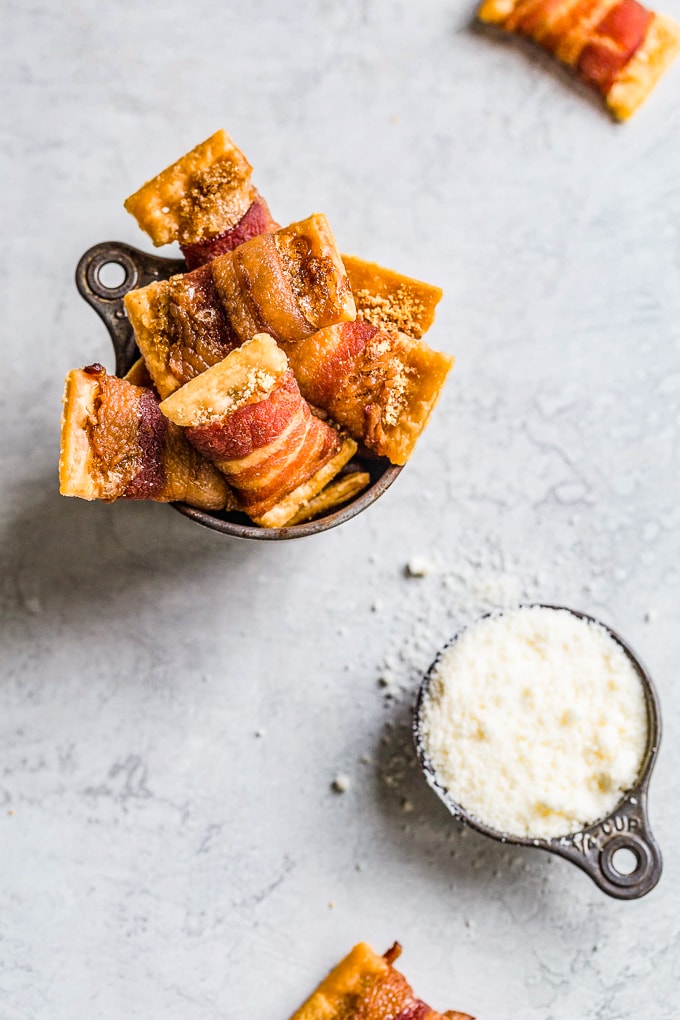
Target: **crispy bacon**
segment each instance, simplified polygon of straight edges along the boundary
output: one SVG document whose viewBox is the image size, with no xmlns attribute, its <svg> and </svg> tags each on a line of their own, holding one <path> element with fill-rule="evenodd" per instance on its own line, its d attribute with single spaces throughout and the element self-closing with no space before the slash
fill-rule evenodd
<svg viewBox="0 0 680 1020">
<path fill-rule="evenodd" d="M 92 365 L 83 370 L 70 372 L 66 381 L 62 427 L 62 451 L 60 461 L 60 490 L 62 494 L 109 501 L 120 499 L 150 499 L 164 502 L 182 500 L 203 509 L 219 509 L 236 504 L 220 474 L 191 447 L 179 428 L 161 414 L 157 399 L 151 390 L 107 374 L 101 365 Z"/>
<path fill-rule="evenodd" d="M 596 88 L 606 96 L 610 90 L 619 72 L 626 66 L 642 44 L 653 19 L 653 14 L 635 0 L 624 0 L 611 10 L 598 26 L 591 42 L 583 48 L 579 59 L 578 70 L 584 81 Z"/>
<path fill-rule="evenodd" d="M 332 408 L 339 395 L 346 391 L 361 370 L 360 366 L 365 357 L 367 344 L 381 332 L 378 328 L 361 319 L 336 328 L 320 331 L 305 343 L 290 348 L 289 355 L 303 389 L 311 403 L 332 413 Z M 363 397 L 354 403 L 355 414 L 351 421 L 346 409 L 344 424 L 356 433 L 362 430 L 365 401 Z"/>
<path fill-rule="evenodd" d="M 292 372 L 288 370 L 265 399 L 239 408 L 227 418 L 222 418 L 201 427 L 189 427 L 187 434 L 200 452 L 214 461 L 241 459 L 273 443 L 301 412 L 307 405 L 301 402 L 300 392 Z"/>
<path fill-rule="evenodd" d="M 321 983 L 316 991 L 293 1016 L 292 1020 L 375 1020 L 475 1020 L 467 1014 L 450 1011 L 440 1015 L 415 995 L 406 978 L 391 965 L 401 951 L 397 944 L 381 958 L 366 943 L 359 943 L 331 972 Z"/>
<path fill-rule="evenodd" d="M 503 0 L 484 0 L 480 12 L 481 19 L 529 37 L 568 66 L 574 69 L 584 81 L 607 96 L 616 80 L 644 44 L 655 15 L 635 0 L 517 0 L 509 5 Z"/>
<path fill-rule="evenodd" d="M 615 0 L 554 0 L 546 0 L 541 4 L 539 0 L 534 16 L 523 19 L 521 31 L 570 67 L 574 67 L 593 27 Z"/>
<path fill-rule="evenodd" d="M 241 244 L 261 234 L 274 232 L 280 227 L 272 217 L 267 203 L 263 197 L 256 192 L 254 201 L 238 223 L 221 234 L 190 244 L 185 244 L 181 246 L 189 271 L 202 266 L 228 251 L 232 251 Z"/>
<path fill-rule="evenodd" d="M 162 455 L 166 440 L 167 424 L 151 391 L 136 387 L 106 373 L 101 366 L 92 365 L 84 369 L 89 378 L 97 380 L 97 389 L 93 404 L 94 416 L 87 424 L 92 458 L 91 475 L 99 477 L 106 492 L 105 498 L 156 499 L 165 487 L 166 473 Z"/>
<path fill-rule="evenodd" d="M 423 342 L 399 333 L 383 331 L 361 320 L 320 330 L 308 339 L 284 346 L 303 395 L 311 404 L 321 408 L 376 454 L 388 457 L 393 463 L 402 464 L 407 460 L 436 403 L 453 360 L 450 356 L 434 351 Z"/>
<path fill-rule="evenodd" d="M 187 429 L 187 437 L 198 450 L 214 461 L 237 492 L 243 508 L 254 519 L 260 519 L 286 496 L 311 477 L 342 449 L 342 440 L 338 431 L 311 414 L 308 404 L 302 398 L 292 373 L 288 371 L 277 387 L 262 401 L 244 406 L 228 417 L 205 426 Z"/>
<path fill-rule="evenodd" d="M 170 396 L 160 409 L 178 424 L 186 426 L 186 436 L 197 450 L 216 464 L 236 491 L 243 509 L 257 522 L 269 527 L 283 524 L 297 513 L 303 503 L 315 496 L 353 455 L 357 445 L 312 413 L 284 356 L 271 337 L 260 333 L 220 363 Z"/>
<path fill-rule="evenodd" d="M 219 298 L 210 267 L 206 266 L 185 275 L 178 275 L 170 279 L 168 291 L 168 313 L 169 367 L 179 382 L 186 382 L 222 359 L 240 343 Z"/>
<path fill-rule="evenodd" d="M 429 1006 L 415 996 L 406 978 L 390 965 L 366 991 L 363 1000 L 355 1014 L 356 1020 L 377 1020 L 384 1017 L 392 1017 L 396 1020 L 437 1020 L 438 1016 Z"/>
<path fill-rule="evenodd" d="M 277 339 L 297 340 L 312 333 L 314 329 L 303 313 L 296 293 L 298 280 L 295 270 L 285 264 L 279 254 L 276 235 L 260 235 L 236 249 L 231 255 L 221 257 L 211 264 L 218 289 L 239 317 L 233 319 L 235 327 L 245 341 L 253 335 L 251 321 L 261 330 L 265 330 Z M 234 300 L 234 293 L 241 297 Z"/>
<path fill-rule="evenodd" d="M 508 16 L 504 27 L 509 31 L 515 31 L 533 38 L 544 29 L 552 21 L 555 14 L 565 7 L 565 0 L 522 0 Z"/>
<path fill-rule="evenodd" d="M 222 360 L 231 349 L 264 330 L 279 341 L 296 342 L 307 337 L 323 326 L 355 319 L 356 309 L 347 276 L 325 216 L 315 215 L 272 234 L 261 234 L 191 273 L 148 285 L 125 296 L 125 305 L 139 347 L 160 395 L 165 397 L 194 376 Z"/>
</svg>

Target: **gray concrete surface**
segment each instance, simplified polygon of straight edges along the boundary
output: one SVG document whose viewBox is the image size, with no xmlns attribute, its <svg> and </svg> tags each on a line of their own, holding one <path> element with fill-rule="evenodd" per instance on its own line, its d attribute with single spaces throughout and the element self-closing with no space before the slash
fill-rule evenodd
<svg viewBox="0 0 680 1020">
<path fill-rule="evenodd" d="M 286 1018 L 336 960 L 361 938 L 383 951 L 397 937 L 404 945 L 403 970 L 433 1006 L 468 1010 L 483 1020 L 674 1019 L 680 1009 L 680 744 L 678 662 L 680 490 L 677 435 L 680 407 L 680 66 L 629 125 L 613 125 L 598 103 L 541 55 L 472 27 L 472 3 L 318 2 L 47 4 L 3 4 L 3 183 L 0 551 L 0 1020 Z M 81 251 L 107 237 L 149 247 L 121 203 L 141 182 L 220 126 L 227 129 L 251 159 L 257 183 L 281 221 L 325 210 L 342 247 L 445 287 L 431 342 L 459 358 L 441 403 L 407 470 L 377 505 L 336 532 L 283 546 L 238 542 L 201 529 L 162 505 L 91 505 L 58 496 L 56 471 L 62 379 L 69 368 L 97 360 L 113 365 L 106 332 L 75 292 L 72 273 Z M 410 747 L 408 713 L 418 673 L 463 618 L 514 594 L 588 609 L 622 630 L 655 675 L 664 706 L 665 740 L 650 798 L 653 824 L 666 856 L 662 884 L 645 900 L 624 905 L 608 899 L 574 868 L 536 852 L 507 849 L 459 829 L 419 777 Z M 428 577 L 406 578 L 403 565 L 415 554 L 430 559 Z M 339 772 L 352 780 L 342 796 L 330 789 Z M 665 0 L 664 9 L 680 18 L 680 0 Z M 391 687 L 377 685 L 387 663 Z"/>
</svg>

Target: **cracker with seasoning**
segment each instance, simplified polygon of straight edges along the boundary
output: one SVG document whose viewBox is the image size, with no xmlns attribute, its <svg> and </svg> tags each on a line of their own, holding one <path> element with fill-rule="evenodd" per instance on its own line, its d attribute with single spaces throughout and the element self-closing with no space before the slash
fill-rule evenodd
<svg viewBox="0 0 680 1020">
<path fill-rule="evenodd" d="M 260 234 L 276 230 L 278 226 L 271 216 L 266 202 L 251 183 L 252 168 L 245 156 L 225 131 L 219 130 L 146 183 L 125 201 L 125 206 L 157 247 L 178 241 L 190 270 L 196 268 L 217 256 Z"/>
<path fill-rule="evenodd" d="M 328 975 L 304 1004 L 296 1011 L 291 1020 L 387 1020 L 475 1020 L 469 1014 L 450 1010 L 441 1014 L 417 997 L 407 980 L 393 965 L 401 954 L 401 946 L 397 942 L 381 957 L 367 943 L 359 943 Z"/>
<path fill-rule="evenodd" d="M 251 184 L 252 168 L 246 157 L 225 131 L 221 129 L 150 180 L 124 202 L 125 206 L 157 247 L 179 240 L 189 271 L 205 265 L 221 255 L 262 234 L 279 231 L 280 226 L 271 216 L 267 203 Z M 398 330 L 420 338 L 432 325 L 436 306 L 442 296 L 441 289 L 355 256 L 343 255 L 345 269 L 355 297 L 358 316 L 386 329 Z"/>
<path fill-rule="evenodd" d="M 578 78 L 602 94 L 610 111 L 617 120 L 625 120 L 638 109 L 680 51 L 680 26 L 669 17 L 649 10 L 636 0 L 485 0 L 478 11 L 481 21 L 530 38 L 572 70 Z"/>
<path fill-rule="evenodd" d="M 356 442 L 313 414 L 302 396 L 285 354 L 270 336 L 259 333 L 220 362 L 173 393 L 160 406 L 160 410 L 177 425 L 184 427 L 186 436 L 199 452 L 215 463 L 238 494 L 240 505 L 255 522 L 265 527 L 280 527 L 286 524 L 335 477 L 356 452 Z"/>
<path fill-rule="evenodd" d="M 271 234 L 257 236 L 197 269 L 131 292 L 125 296 L 125 306 L 140 349 L 160 396 L 164 398 L 181 385 L 223 359 L 231 351 L 263 330 L 279 341 L 296 342 L 315 333 L 321 327 L 355 319 L 356 309 L 347 277 L 326 217 L 316 214 Z"/>
<path fill-rule="evenodd" d="M 429 419 L 454 360 L 451 356 L 433 350 L 422 341 L 399 332 L 383 330 L 364 320 L 358 320 L 322 329 L 306 340 L 284 346 L 303 394 L 310 403 L 321 408 L 376 455 L 386 457 L 394 464 L 405 464 Z"/>
<path fill-rule="evenodd" d="M 390 272 L 379 304 L 358 318 L 347 275 L 325 217 L 316 215 L 271 234 L 258 237 L 192 271 L 129 293 L 124 302 L 139 346 L 156 387 L 163 398 L 226 357 L 231 351 L 263 329 L 284 348 L 305 400 L 326 413 L 368 449 L 395 464 L 405 464 L 428 421 L 453 362 L 453 357 L 433 350 L 418 336 L 431 324 L 440 290 Z M 349 261 L 354 278 L 365 283 L 376 278 L 368 263 Z M 393 328 L 395 320 L 411 334 Z M 371 321 L 376 311 L 380 326 Z"/>
<path fill-rule="evenodd" d="M 66 380 L 63 404 L 59 473 L 61 494 L 90 500 L 147 499 L 163 502 L 182 501 L 197 508 L 209 510 L 233 509 L 237 507 L 236 499 L 222 475 L 189 444 L 183 432 L 160 412 L 156 395 L 150 389 L 107 374 L 100 364 L 70 371 Z"/>
</svg>

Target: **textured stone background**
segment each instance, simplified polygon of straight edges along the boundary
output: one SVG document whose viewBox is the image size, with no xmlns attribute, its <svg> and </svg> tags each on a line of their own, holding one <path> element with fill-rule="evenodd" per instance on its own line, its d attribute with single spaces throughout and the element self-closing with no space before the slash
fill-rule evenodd
<svg viewBox="0 0 680 1020">
<path fill-rule="evenodd" d="M 597 103 L 540 55 L 472 27 L 472 3 L 426 1 L 192 3 L 15 3 L 3 3 L 3 200 L 0 552 L 0 1018 L 6 1020 L 286 1018 L 349 945 L 364 937 L 382 951 L 397 937 L 405 944 L 404 970 L 433 1005 L 471 1010 L 483 1020 L 672 1019 L 680 1007 L 678 572 L 680 516 L 677 433 L 680 403 L 680 67 L 631 124 L 614 126 Z M 336 532 L 294 544 L 245 544 L 202 530 L 161 505 L 90 505 L 58 497 L 56 475 L 61 383 L 68 368 L 97 360 L 113 367 L 107 334 L 72 286 L 76 258 L 93 243 L 110 237 L 148 246 L 121 203 L 142 181 L 222 125 L 256 166 L 255 179 L 281 221 L 325 210 L 342 247 L 443 285 L 446 293 L 430 340 L 459 358 L 436 416 L 407 470 L 378 505 Z M 665 741 L 652 792 L 652 819 L 666 856 L 663 883 L 645 900 L 624 905 L 605 898 L 578 870 L 538 853 L 504 848 L 456 827 L 414 768 L 407 727 L 414 679 L 464 615 L 498 599 L 500 590 L 566 602 L 615 623 L 652 668 L 664 703 Z M 421 580 L 404 578 L 404 562 L 418 553 L 434 566 Z M 377 686 L 386 657 L 396 678 L 394 690 Z M 352 779 L 344 796 L 329 789 L 339 771 Z M 680 0 L 664 0 L 664 8 L 680 18 Z"/>
</svg>

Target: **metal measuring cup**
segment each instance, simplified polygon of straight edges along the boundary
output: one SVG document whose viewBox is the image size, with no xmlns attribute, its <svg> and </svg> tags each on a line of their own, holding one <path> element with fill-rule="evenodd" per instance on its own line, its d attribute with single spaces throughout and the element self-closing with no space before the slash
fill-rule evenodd
<svg viewBox="0 0 680 1020">
<path fill-rule="evenodd" d="M 423 709 L 435 669 L 445 651 L 457 640 L 457 635 L 439 653 L 421 683 L 413 718 L 413 731 L 417 755 L 427 782 L 444 803 L 454 817 L 482 834 L 502 843 L 537 848 L 564 858 L 584 870 L 600 889 L 614 898 L 626 900 L 644 896 L 656 886 L 662 874 L 662 856 L 649 824 L 647 804 L 649 785 L 661 738 L 661 720 L 659 699 L 650 675 L 630 646 L 617 632 L 589 615 L 562 606 L 534 604 L 541 608 L 568 611 L 578 618 L 595 623 L 604 628 L 625 653 L 639 677 L 645 700 L 647 716 L 647 744 L 635 784 L 624 795 L 611 813 L 579 831 L 548 839 L 515 836 L 495 829 L 469 814 L 453 798 L 439 779 L 435 768 L 428 754 L 422 734 Z M 616 854 L 622 850 L 631 851 L 636 863 L 631 871 L 625 873 L 616 867 Z"/>
<path fill-rule="evenodd" d="M 116 360 L 116 375 L 123 377 L 140 356 L 132 328 L 125 311 L 124 297 L 130 291 L 187 271 L 185 261 L 149 254 L 121 242 L 109 241 L 95 245 L 83 254 L 76 269 L 76 286 L 83 299 L 95 310 L 106 326 L 114 348 Z M 356 454 L 344 471 L 357 470 L 369 473 L 370 481 L 366 488 L 341 507 L 307 522 L 276 528 L 257 527 L 240 511 L 204 511 L 181 502 L 169 504 L 176 510 L 195 522 L 216 531 L 235 537 L 265 541 L 276 541 L 305 537 L 323 532 L 344 523 L 374 503 L 396 479 L 402 468 L 360 446 Z M 124 274 L 120 283 L 108 287 L 102 276 L 102 270 L 112 265 L 118 267 Z"/>
</svg>

